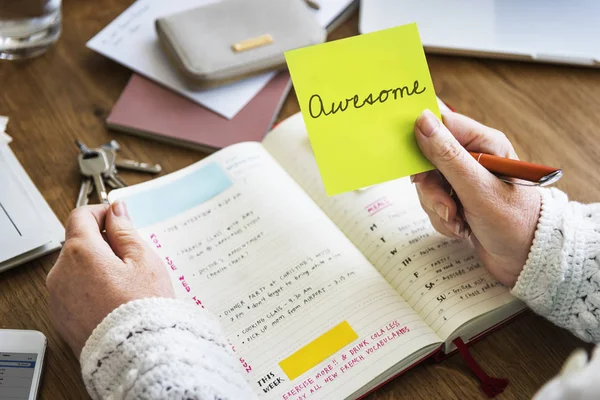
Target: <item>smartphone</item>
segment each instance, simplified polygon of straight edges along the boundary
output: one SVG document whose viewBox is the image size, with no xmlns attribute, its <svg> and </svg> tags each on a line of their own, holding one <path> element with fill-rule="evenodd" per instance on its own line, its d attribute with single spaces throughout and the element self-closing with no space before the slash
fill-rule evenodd
<svg viewBox="0 0 600 400">
<path fill-rule="evenodd" d="M 41 379 L 44 357 L 47 341 L 46 337 L 40 332 L 31 330 L 8 330 L 0 329 L 0 400 L 6 399 L 17 400 L 32 400 L 37 398 L 39 384 Z"/>
</svg>

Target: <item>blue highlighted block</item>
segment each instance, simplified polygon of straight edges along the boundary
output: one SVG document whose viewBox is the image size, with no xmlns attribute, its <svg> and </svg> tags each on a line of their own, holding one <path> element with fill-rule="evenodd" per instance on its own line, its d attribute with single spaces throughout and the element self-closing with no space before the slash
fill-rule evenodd
<svg viewBox="0 0 600 400">
<path fill-rule="evenodd" d="M 138 229 L 153 225 L 182 213 L 215 197 L 234 184 L 225 172 L 218 164 L 213 162 L 183 177 L 166 184 L 161 185 L 127 196 L 124 200 L 131 218 Z"/>
</svg>

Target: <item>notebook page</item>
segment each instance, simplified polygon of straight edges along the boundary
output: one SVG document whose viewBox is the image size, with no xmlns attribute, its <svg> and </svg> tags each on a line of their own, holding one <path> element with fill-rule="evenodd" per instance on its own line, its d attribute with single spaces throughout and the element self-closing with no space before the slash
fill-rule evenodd
<svg viewBox="0 0 600 400">
<path fill-rule="evenodd" d="M 144 184 L 111 192 L 109 200 L 124 199 L 138 230 L 164 261 L 170 272 L 177 296 L 185 301 L 208 310 L 218 318 L 240 361 L 240 367 L 256 393 L 266 399 L 296 399 L 306 394 L 308 398 L 321 398 L 333 393 L 340 398 L 348 396 L 405 357 L 432 344 L 439 348 L 440 340 L 405 301 L 397 294 L 364 257 L 258 143 L 246 143 L 227 148 L 186 169 Z"/>
<path fill-rule="evenodd" d="M 314 159 L 301 115 L 297 114 L 281 124 L 267 136 L 263 143 L 265 147 L 304 189 L 408 303 L 415 309 L 441 338 L 446 338 L 467 321 L 512 302 L 517 301 L 504 286 L 489 274 L 478 262 L 473 249 L 468 242 L 447 238 L 435 232 L 419 203 L 416 191 L 407 178 L 336 196 L 327 197 Z"/>
</svg>

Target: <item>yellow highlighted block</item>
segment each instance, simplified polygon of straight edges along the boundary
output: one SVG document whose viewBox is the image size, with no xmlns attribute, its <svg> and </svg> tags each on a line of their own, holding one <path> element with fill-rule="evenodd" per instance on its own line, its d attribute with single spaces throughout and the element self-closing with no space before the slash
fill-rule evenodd
<svg viewBox="0 0 600 400">
<path fill-rule="evenodd" d="M 279 365 L 291 381 L 315 366 L 342 348 L 358 338 L 358 336 L 346 320 L 306 345 L 296 352 L 280 362 Z"/>
</svg>

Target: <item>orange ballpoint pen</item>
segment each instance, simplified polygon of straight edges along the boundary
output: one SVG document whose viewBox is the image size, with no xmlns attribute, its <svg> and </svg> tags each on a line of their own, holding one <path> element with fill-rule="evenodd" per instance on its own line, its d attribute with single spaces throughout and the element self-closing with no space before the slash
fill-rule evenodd
<svg viewBox="0 0 600 400">
<path fill-rule="evenodd" d="M 558 181 L 562 176 L 562 170 L 560 169 L 532 163 L 497 156 L 483 153 L 469 152 L 479 163 L 489 171 L 496 175 L 503 180 L 509 183 L 519 183 L 506 178 L 514 178 L 527 181 L 537 186 L 545 186 L 550 185 Z"/>
</svg>

